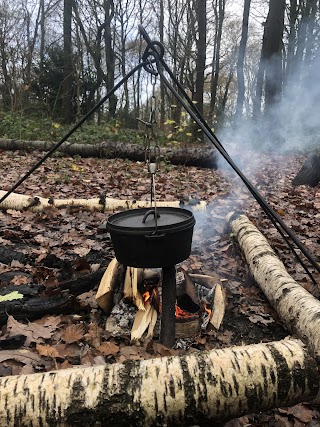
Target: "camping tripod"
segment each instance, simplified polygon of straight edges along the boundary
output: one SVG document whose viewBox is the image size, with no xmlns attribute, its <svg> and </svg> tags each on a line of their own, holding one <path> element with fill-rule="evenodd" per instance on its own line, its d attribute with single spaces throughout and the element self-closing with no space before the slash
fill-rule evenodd
<svg viewBox="0 0 320 427">
<path fill-rule="evenodd" d="M 143 27 L 139 25 L 139 30 L 147 45 L 142 56 L 142 61 L 117 83 L 75 126 L 58 142 L 21 178 L 12 187 L 0 200 L 0 204 L 13 192 L 50 156 L 108 99 L 113 95 L 116 90 L 120 87 L 137 71 L 142 68 L 147 72 L 160 77 L 162 81 L 191 117 L 197 124 L 206 136 L 241 179 L 271 221 L 314 283 L 316 283 L 311 273 L 298 254 L 292 243 L 293 242 L 308 260 L 315 269 L 320 273 L 320 266 L 310 253 L 306 249 L 294 233 L 283 221 L 279 215 L 271 208 L 263 197 L 237 166 L 222 145 L 179 82 L 175 77 L 166 63 L 164 59 L 164 47 L 159 41 L 152 41 Z M 163 71 L 165 71 L 178 89 L 178 92 L 169 81 Z"/>
</svg>

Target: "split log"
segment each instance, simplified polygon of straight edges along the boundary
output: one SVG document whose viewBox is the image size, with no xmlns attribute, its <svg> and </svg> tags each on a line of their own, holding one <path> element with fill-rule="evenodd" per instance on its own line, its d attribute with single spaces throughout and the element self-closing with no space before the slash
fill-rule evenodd
<svg viewBox="0 0 320 427">
<path fill-rule="evenodd" d="M 109 315 L 114 305 L 114 295 L 116 291 L 119 287 L 123 279 L 125 272 L 125 267 L 121 264 L 120 264 L 115 257 L 109 264 L 107 269 L 102 277 L 96 296 L 96 301 L 99 307 L 103 309 L 106 314 Z"/>
<path fill-rule="evenodd" d="M 58 151 L 62 152 L 71 156 L 78 155 L 82 157 L 117 158 L 123 158 L 135 161 L 145 161 L 145 152 L 143 144 L 133 144 L 129 143 L 108 141 L 92 145 L 92 144 L 65 143 L 59 147 Z M 205 145 L 185 144 L 170 146 L 161 146 L 161 156 L 173 164 L 178 164 L 182 165 L 215 168 L 217 163 L 217 151 L 211 146 Z M 28 151 L 30 150 L 49 151 L 55 144 L 54 142 L 40 141 L 6 140 L 0 138 L 0 149 L 11 150 L 24 150 Z"/>
<path fill-rule="evenodd" d="M 59 209 L 69 207 L 79 207 L 91 211 L 112 211 L 124 209 L 130 209 L 146 207 L 151 207 L 150 201 L 126 200 L 119 200 L 102 196 L 98 198 L 84 199 L 61 199 L 45 198 L 38 196 L 32 196 L 15 193 L 11 193 L 0 205 L 0 209 L 11 209 L 21 211 L 27 210 L 36 211 L 41 211 L 46 208 L 54 207 Z M 200 201 L 196 203 L 193 201 L 188 202 L 174 201 L 157 201 L 157 207 L 180 207 L 189 206 L 196 210 L 204 210 L 206 207 L 206 202 Z M 0 199 L 6 194 L 6 191 L 0 190 Z"/>
<path fill-rule="evenodd" d="M 287 272 L 284 265 L 275 254 L 265 238 L 244 214 L 231 214 L 228 215 L 227 220 L 230 224 L 233 232 L 243 252 L 251 272 L 253 276 L 287 328 L 292 333 L 297 335 L 301 340 L 305 342 L 312 355 L 320 362 L 320 302 L 294 280 Z"/>
<path fill-rule="evenodd" d="M 318 151 L 308 156 L 301 168 L 297 174 L 292 181 L 292 184 L 296 186 L 301 185 L 308 185 L 314 187 L 319 184 L 320 180 L 320 152 Z"/>
<path fill-rule="evenodd" d="M 100 422 L 104 425 L 121 426 L 136 426 L 191 425 L 231 419 L 246 413 L 251 413 L 281 406 L 289 406 L 301 401 L 308 401 L 316 395 L 319 387 L 319 377 L 316 364 L 300 341 L 292 339 L 272 343 L 243 346 L 177 356 L 91 367 L 62 370 L 58 371 L 0 378 L 0 425 L 9 427 L 34 426 L 70 426 L 80 423 L 85 427 Z"/>
</svg>

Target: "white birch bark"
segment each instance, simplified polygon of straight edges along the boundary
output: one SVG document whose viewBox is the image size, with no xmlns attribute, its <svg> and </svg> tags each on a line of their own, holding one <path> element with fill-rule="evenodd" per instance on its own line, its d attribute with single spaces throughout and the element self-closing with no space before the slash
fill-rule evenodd
<svg viewBox="0 0 320 427">
<path fill-rule="evenodd" d="M 192 425 L 205 422 L 229 419 L 245 413 L 250 413 L 280 406 L 287 406 L 313 398 L 317 393 L 319 381 L 316 364 L 300 341 L 291 339 L 283 341 L 199 352 L 183 356 L 167 357 L 141 361 L 129 361 L 124 364 L 118 364 L 63 370 L 51 372 L 0 378 L 0 425 L 8 427 L 35 426 L 69 426 L 73 425 L 92 426 L 97 422 L 104 426 L 135 426 Z"/>
<path fill-rule="evenodd" d="M 250 221 L 245 215 L 237 215 L 230 213 L 227 218 L 243 253 L 250 268 L 251 273 L 290 332 L 296 334 L 301 340 L 305 342 L 312 355 L 320 362 L 320 302 L 294 280 L 287 272 L 284 265 L 275 254 L 265 238 L 255 226 Z"/>
<path fill-rule="evenodd" d="M 128 200 L 122 200 L 106 197 L 86 199 L 63 199 L 45 198 L 38 196 L 32 196 L 15 193 L 11 193 L 0 205 L 0 209 L 10 209 L 22 211 L 29 209 L 32 211 L 41 211 L 45 208 L 52 207 L 60 208 L 71 207 L 81 207 L 84 209 L 91 211 L 112 211 L 124 209 L 130 209 L 146 207 L 151 207 L 150 201 Z M 157 207 L 182 207 L 179 201 L 157 201 Z M 206 201 L 201 201 L 191 206 L 193 210 L 204 210 L 206 207 Z M 6 191 L 0 190 L 0 199 L 6 194 Z"/>
</svg>

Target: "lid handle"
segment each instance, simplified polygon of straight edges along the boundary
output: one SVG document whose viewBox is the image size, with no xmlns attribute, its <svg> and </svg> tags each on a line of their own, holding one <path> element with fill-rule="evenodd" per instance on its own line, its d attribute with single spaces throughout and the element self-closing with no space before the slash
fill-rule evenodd
<svg viewBox="0 0 320 427">
<path fill-rule="evenodd" d="M 150 214 L 153 214 L 157 224 L 157 219 L 160 218 L 160 215 L 157 211 L 157 214 L 155 209 L 151 209 L 147 211 L 144 216 L 142 220 L 142 223 L 145 223 L 147 218 Z"/>
</svg>

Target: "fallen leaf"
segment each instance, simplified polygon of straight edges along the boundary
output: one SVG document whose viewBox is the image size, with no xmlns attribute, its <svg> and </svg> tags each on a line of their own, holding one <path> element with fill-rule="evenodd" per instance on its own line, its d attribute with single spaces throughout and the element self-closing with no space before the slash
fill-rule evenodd
<svg viewBox="0 0 320 427">
<path fill-rule="evenodd" d="M 263 317 L 259 315 L 251 315 L 250 317 L 249 315 L 249 320 L 253 323 L 260 323 L 266 325 L 272 323 L 274 323 L 274 319 L 270 317 L 268 318 Z"/>
<path fill-rule="evenodd" d="M 53 347 L 49 345 L 45 345 L 37 344 L 36 346 L 36 350 L 37 350 L 40 356 L 50 357 L 54 358 L 59 357 L 59 353 L 56 348 Z"/>
<path fill-rule="evenodd" d="M 14 291 L 10 293 L 2 296 L 0 296 L 0 303 L 6 301 L 11 301 L 21 299 L 23 299 L 24 295 L 18 292 L 18 291 Z"/>
<path fill-rule="evenodd" d="M 103 342 L 98 348 L 99 351 L 105 356 L 114 356 L 119 352 L 120 348 L 120 347 L 113 342 Z"/>
<path fill-rule="evenodd" d="M 61 339 L 68 344 L 70 344 L 76 342 L 82 339 L 84 335 L 84 330 L 83 326 L 78 324 L 78 325 L 73 324 L 68 326 L 67 327 L 61 334 Z"/>
<path fill-rule="evenodd" d="M 20 362 L 24 364 L 38 364 L 41 360 L 39 356 L 35 353 L 29 350 L 25 349 L 21 349 L 19 350 L 6 350 L 0 351 L 0 363 L 1 363 L 7 360 L 14 360 Z"/>
<path fill-rule="evenodd" d="M 47 339 L 50 339 L 53 332 L 57 329 L 56 325 L 52 326 L 44 326 L 40 325 L 35 322 L 28 322 L 28 324 L 21 323 L 15 320 L 13 316 L 9 315 L 7 322 L 7 329 L 9 336 L 23 335 L 26 336 L 25 346 L 29 346 L 31 342 L 42 343 Z"/>
</svg>

